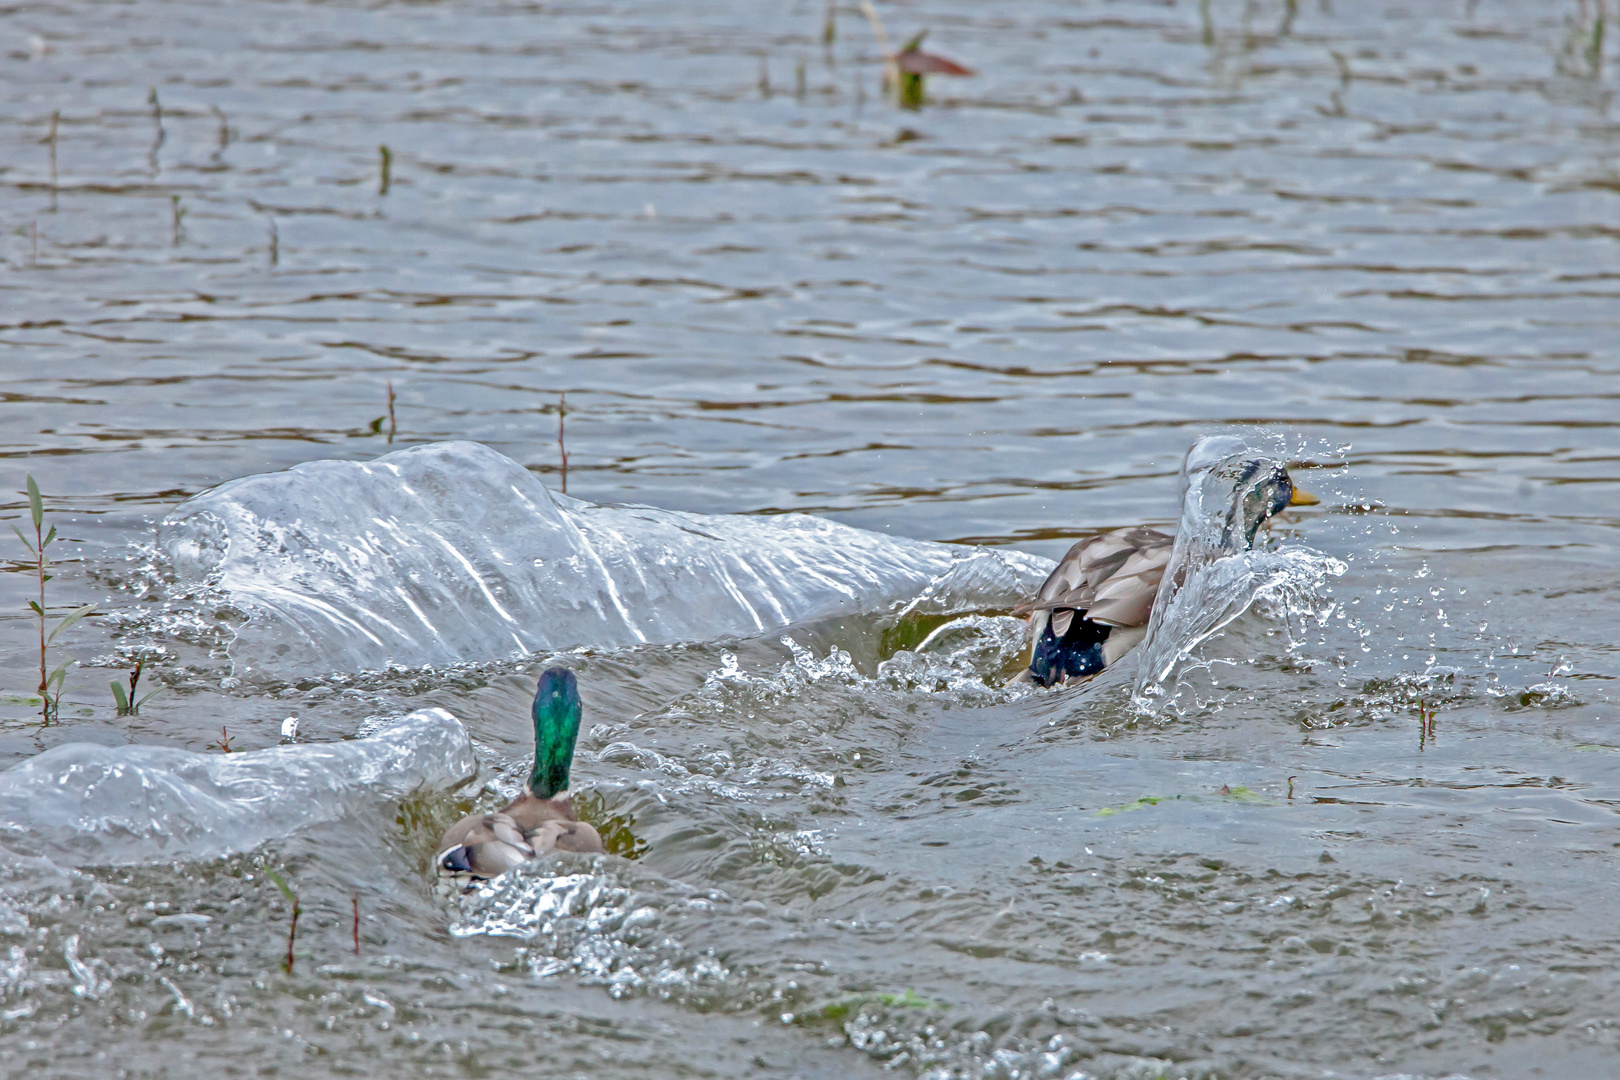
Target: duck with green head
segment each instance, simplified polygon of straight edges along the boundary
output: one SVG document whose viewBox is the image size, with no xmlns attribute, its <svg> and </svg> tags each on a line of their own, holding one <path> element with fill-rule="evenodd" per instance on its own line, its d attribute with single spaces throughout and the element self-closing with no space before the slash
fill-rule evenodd
<svg viewBox="0 0 1620 1080">
<path fill-rule="evenodd" d="M 569 776 L 582 713 L 575 675 L 565 668 L 552 668 L 541 674 L 532 708 L 535 738 L 535 761 L 524 791 L 498 812 L 468 815 L 446 831 L 434 860 L 439 876 L 464 881 L 493 878 L 511 868 L 554 851 L 601 853 L 605 848 L 595 828 L 575 817 L 568 790 Z"/>
<path fill-rule="evenodd" d="M 1012 614 L 1028 616 L 1032 645 L 1029 667 L 1017 677 L 1044 687 L 1094 675 L 1120 659 L 1144 639 L 1157 595 L 1175 547 L 1175 537 L 1149 527 L 1119 529 L 1082 539 L 1069 550 L 1032 600 L 1015 608 Z M 1297 487 L 1285 467 L 1267 459 L 1235 459 L 1216 463 L 1203 456 L 1228 448 L 1227 439 L 1202 440 L 1190 450 L 1181 468 L 1184 498 L 1193 475 L 1208 475 L 1231 487 L 1220 523 L 1218 547 L 1227 552 L 1251 550 L 1261 525 L 1290 507 L 1314 505 L 1320 500 Z"/>
</svg>

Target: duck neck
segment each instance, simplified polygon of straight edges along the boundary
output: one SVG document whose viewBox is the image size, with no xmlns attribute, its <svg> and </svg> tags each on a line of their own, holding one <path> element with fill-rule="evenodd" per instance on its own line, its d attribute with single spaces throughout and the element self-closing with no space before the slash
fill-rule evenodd
<svg viewBox="0 0 1620 1080">
<path fill-rule="evenodd" d="M 535 732 L 535 760 L 528 783 L 528 790 L 538 798 L 549 799 L 567 791 L 572 760 L 581 719 L 581 708 L 572 673 L 563 672 L 556 676 L 549 670 L 542 678 L 532 709 Z"/>
<path fill-rule="evenodd" d="M 1229 551 L 1244 551 L 1252 549 L 1260 525 L 1273 514 L 1276 491 L 1263 463 L 1255 461 L 1245 463 L 1237 479 L 1222 534 L 1222 547 Z"/>
</svg>

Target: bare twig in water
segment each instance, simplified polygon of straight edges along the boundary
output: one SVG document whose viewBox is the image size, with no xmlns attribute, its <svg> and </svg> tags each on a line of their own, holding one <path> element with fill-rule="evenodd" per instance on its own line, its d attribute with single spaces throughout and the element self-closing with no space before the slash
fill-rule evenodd
<svg viewBox="0 0 1620 1080">
<path fill-rule="evenodd" d="M 220 738 L 215 742 L 208 745 L 212 748 L 216 748 L 227 754 L 231 752 L 230 737 L 224 725 L 222 725 Z"/>
<path fill-rule="evenodd" d="M 218 126 L 217 135 L 217 146 L 212 156 L 215 161 L 220 160 L 230 141 L 230 131 L 226 116 L 216 103 L 209 106 L 217 121 Z"/>
<path fill-rule="evenodd" d="M 353 898 L 353 945 L 355 956 L 360 956 L 360 920 L 358 894 L 355 894 Z"/>
<path fill-rule="evenodd" d="M 379 148 L 379 195 L 384 196 L 388 194 L 391 184 L 391 170 L 393 155 L 387 144 L 381 144 Z"/>
<path fill-rule="evenodd" d="M 155 86 L 150 88 L 148 101 L 151 111 L 154 128 L 154 140 L 149 152 L 149 167 L 154 176 L 159 172 L 158 156 L 159 151 L 166 139 L 166 135 L 162 120 L 162 106 Z"/>
<path fill-rule="evenodd" d="M 893 51 L 885 28 L 870 0 L 860 0 L 860 7 L 872 29 L 882 52 L 886 57 L 892 55 Z"/>
<path fill-rule="evenodd" d="M 50 210 L 54 213 L 57 209 L 58 184 L 57 149 L 60 111 L 53 111 L 46 141 L 48 148 L 51 203 Z"/>
<path fill-rule="evenodd" d="M 557 440 L 559 448 L 561 467 L 561 490 L 565 495 L 567 491 L 568 456 L 566 451 L 565 436 L 566 392 L 562 392 L 559 397 L 558 418 L 558 431 Z"/>
<path fill-rule="evenodd" d="M 183 222 L 187 212 L 183 207 L 181 197 L 177 195 L 171 195 L 171 212 L 172 216 L 171 229 L 171 246 L 178 247 L 185 237 Z"/>
<path fill-rule="evenodd" d="M 389 429 L 387 439 L 388 444 L 392 445 L 396 434 L 395 405 L 396 395 L 390 379 L 387 384 L 387 400 Z"/>
<path fill-rule="evenodd" d="M 1294 797 L 1294 782 L 1297 778 L 1297 776 L 1290 776 L 1287 778 L 1288 788 L 1287 799 L 1291 801 Z"/>
<path fill-rule="evenodd" d="M 284 879 L 275 870 L 265 867 L 265 873 L 278 887 L 292 906 L 291 918 L 285 963 L 285 970 L 288 974 L 292 973 L 294 962 L 294 948 L 297 922 L 301 912 L 297 896 Z"/>
</svg>

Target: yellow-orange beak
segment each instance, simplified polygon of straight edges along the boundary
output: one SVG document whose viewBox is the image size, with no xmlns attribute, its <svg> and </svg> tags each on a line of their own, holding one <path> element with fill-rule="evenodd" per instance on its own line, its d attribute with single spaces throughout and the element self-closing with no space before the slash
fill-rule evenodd
<svg viewBox="0 0 1620 1080">
<path fill-rule="evenodd" d="M 1309 506 L 1319 504 L 1321 500 L 1295 485 L 1289 502 L 1289 506 Z"/>
</svg>

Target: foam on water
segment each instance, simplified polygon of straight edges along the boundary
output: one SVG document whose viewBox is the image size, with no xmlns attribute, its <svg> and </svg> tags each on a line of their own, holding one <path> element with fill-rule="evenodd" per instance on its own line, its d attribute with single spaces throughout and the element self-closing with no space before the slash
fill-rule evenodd
<svg viewBox="0 0 1620 1080">
<path fill-rule="evenodd" d="M 417 710 L 374 736 L 347 741 L 287 745 L 230 754 L 206 754 L 159 746 L 106 746 L 76 742 L 55 747 L 0 773 L 0 845 L 17 857 L 47 856 L 58 865 L 125 865 L 178 859 L 199 860 L 248 851 L 265 842 L 346 815 L 359 803 L 398 798 L 424 788 L 447 788 L 468 779 L 476 768 L 470 741 L 460 721 L 441 708 Z"/>
<path fill-rule="evenodd" d="M 802 514 L 767 517 L 692 514 L 644 507 L 598 505 L 551 492 L 523 466 L 478 443 L 452 442 L 413 447 L 369 462 L 319 461 L 231 482 L 190 499 L 163 520 L 158 539 L 182 589 L 211 586 L 248 616 L 229 648 L 237 676 L 266 678 L 446 663 L 568 648 L 663 644 L 757 634 L 805 621 L 890 610 L 952 612 L 1005 603 L 1037 584 L 1051 563 L 1031 555 L 892 538 Z"/>
</svg>

